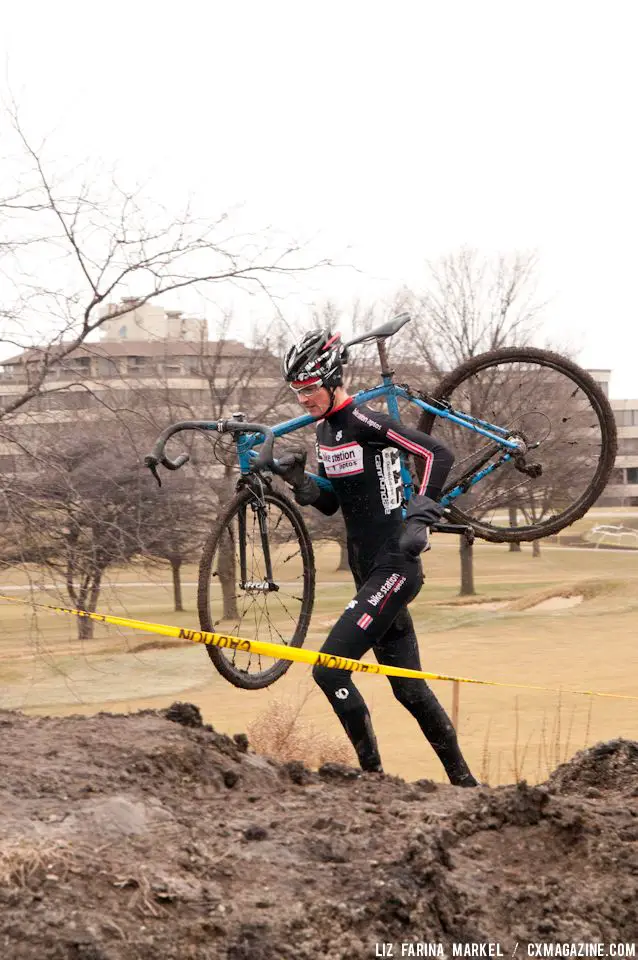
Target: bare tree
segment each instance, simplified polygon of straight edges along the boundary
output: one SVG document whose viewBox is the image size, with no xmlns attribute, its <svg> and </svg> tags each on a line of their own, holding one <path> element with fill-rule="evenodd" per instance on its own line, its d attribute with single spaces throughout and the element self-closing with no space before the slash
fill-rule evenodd
<svg viewBox="0 0 638 960">
<path fill-rule="evenodd" d="M 216 498 L 201 473 L 191 470 L 189 474 L 172 477 L 154 497 L 152 512 L 140 533 L 139 551 L 143 557 L 168 562 L 171 568 L 175 611 L 184 611 L 181 572 L 184 563 L 196 561 L 215 515 L 216 507 Z"/>
<path fill-rule="evenodd" d="M 26 134 L 15 109 L 10 116 L 20 154 L 6 165 L 6 185 L 0 197 L 0 265 L 3 281 L 0 308 L 0 351 L 34 348 L 27 363 L 28 379 L 21 389 L 5 392 L 0 407 L 0 419 L 13 414 L 41 392 L 53 370 L 105 322 L 131 311 L 132 305 L 123 298 L 133 296 L 135 307 L 171 293 L 176 295 L 191 288 L 230 283 L 248 290 L 267 290 L 269 281 L 283 274 L 297 273 L 318 265 L 305 263 L 295 244 L 274 244 L 272 236 L 233 235 L 226 212 L 208 221 L 194 214 L 187 203 L 180 212 L 166 210 L 141 189 L 127 187 L 115 177 L 105 179 L 81 163 L 64 172 L 47 159 L 46 143 L 37 144 Z"/>
<path fill-rule="evenodd" d="M 542 305 L 536 297 L 537 259 L 534 254 L 518 253 L 488 257 L 471 248 L 464 248 L 427 265 L 423 292 L 404 293 L 404 303 L 412 310 L 416 321 L 409 328 L 410 343 L 414 355 L 423 365 L 428 381 L 432 385 L 442 376 L 473 356 L 502 347 L 528 343 L 538 330 Z M 475 454 L 475 440 L 467 431 L 446 429 L 437 422 L 436 431 L 455 451 L 457 462 L 464 463 Z M 474 594 L 473 547 L 460 537 L 461 595 Z M 486 418 L 503 384 L 494 384 L 491 393 L 488 385 L 468 399 L 468 411 Z M 503 498 L 502 507 L 512 507 L 511 499 Z M 505 410 L 502 394 L 499 401 L 501 410 Z"/>
<path fill-rule="evenodd" d="M 145 529 L 154 515 L 156 494 L 140 466 L 139 450 L 103 428 L 99 433 L 75 430 L 74 434 L 40 445 L 38 456 L 30 455 L 21 472 L 4 492 L 3 500 L 19 538 L 15 542 L 15 553 L 23 562 L 39 564 L 64 583 L 69 600 L 77 609 L 95 612 L 105 572 L 111 566 L 125 564 L 142 549 Z M 79 639 L 90 639 L 93 635 L 93 622 L 81 618 L 78 622 Z"/>
<path fill-rule="evenodd" d="M 538 329 L 543 305 L 536 296 L 538 261 L 535 254 L 519 252 L 509 255 L 486 256 L 471 248 L 463 248 L 427 265 L 424 292 L 412 294 L 412 304 L 418 321 L 410 327 L 411 346 L 429 370 L 445 373 L 469 358 L 486 351 L 528 342 Z"/>
</svg>

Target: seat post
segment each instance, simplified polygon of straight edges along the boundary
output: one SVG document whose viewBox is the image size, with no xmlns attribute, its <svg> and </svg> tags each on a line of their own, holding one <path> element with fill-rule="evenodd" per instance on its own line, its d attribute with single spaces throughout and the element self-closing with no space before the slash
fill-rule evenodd
<svg viewBox="0 0 638 960">
<path fill-rule="evenodd" d="M 385 338 L 379 338 L 376 340 L 381 366 L 381 372 L 384 377 L 388 376 L 392 376 L 393 371 L 390 371 L 386 343 Z"/>
</svg>

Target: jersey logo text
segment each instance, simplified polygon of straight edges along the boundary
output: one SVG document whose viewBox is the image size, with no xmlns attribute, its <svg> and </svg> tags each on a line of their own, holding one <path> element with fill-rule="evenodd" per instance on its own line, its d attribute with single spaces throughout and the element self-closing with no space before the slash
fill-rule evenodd
<svg viewBox="0 0 638 960">
<path fill-rule="evenodd" d="M 355 417 L 365 424 L 374 428 L 378 430 L 382 430 L 382 425 L 378 422 L 372 419 L 360 410 L 358 408 L 354 408 L 352 412 Z"/>
<path fill-rule="evenodd" d="M 400 459 L 398 451 L 394 448 L 385 448 L 375 455 L 375 465 L 379 483 L 380 495 L 385 514 L 389 514 L 400 506 L 402 501 L 402 484 Z"/>
<path fill-rule="evenodd" d="M 374 607 L 378 606 L 381 602 L 381 610 L 385 604 L 384 598 L 388 598 L 391 593 L 398 593 L 401 588 L 406 581 L 406 576 L 401 576 L 397 573 L 393 573 L 381 586 L 378 592 L 368 598 L 368 603 Z"/>
<path fill-rule="evenodd" d="M 320 456 L 325 468 L 327 476 L 331 477 L 347 476 L 363 472 L 363 449 L 356 441 L 347 444 L 331 447 L 319 446 Z"/>
</svg>

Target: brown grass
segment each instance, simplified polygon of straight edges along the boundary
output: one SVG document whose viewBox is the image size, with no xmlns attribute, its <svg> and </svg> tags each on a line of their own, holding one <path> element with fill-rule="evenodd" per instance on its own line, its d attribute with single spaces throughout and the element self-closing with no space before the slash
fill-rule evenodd
<svg viewBox="0 0 638 960">
<path fill-rule="evenodd" d="M 523 778 L 523 772 L 532 735 L 530 733 L 522 750 L 519 749 L 519 699 L 517 695 L 514 699 L 515 722 L 514 729 L 513 754 L 513 759 L 512 772 L 514 776 L 514 782 L 519 783 Z"/>
<path fill-rule="evenodd" d="M 64 843 L 46 838 L 18 837 L 3 840 L 0 849 L 0 887 L 28 888 L 34 881 L 41 881 L 45 879 L 62 880 L 68 870 L 70 851 Z"/>
<path fill-rule="evenodd" d="M 562 712 L 566 708 L 559 693 L 550 729 L 548 730 L 547 716 L 544 711 L 538 741 L 534 782 L 542 782 L 560 764 L 569 761 L 573 750 L 572 738 L 574 730 L 575 708 L 570 709 L 566 721 Z M 519 742 L 521 722 L 521 716 L 518 696 L 514 700 L 514 716 L 511 761 L 509 765 L 515 782 L 530 778 L 530 774 L 525 769 L 531 744 L 536 738 L 536 731 L 532 730 L 528 735 L 522 749 Z M 482 783 L 490 783 L 493 756 L 491 732 L 492 720 L 490 716 L 487 722 L 479 766 L 479 778 Z M 593 705 L 590 699 L 583 745 L 581 749 L 586 749 L 589 744 L 589 738 Z M 498 752 L 498 768 L 494 784 L 500 783 L 500 766 L 502 750 Z"/>
<path fill-rule="evenodd" d="M 304 763 L 307 767 L 316 768 L 327 762 L 338 762 L 348 764 L 356 762 L 355 754 L 344 733 L 342 737 L 336 737 L 316 727 L 301 715 L 306 704 L 313 692 L 309 691 L 295 703 L 289 700 L 273 698 L 266 709 L 255 718 L 247 729 L 250 744 L 255 751 L 278 761 L 285 762 L 296 760 Z"/>
<path fill-rule="evenodd" d="M 442 600 L 431 601 L 431 607 L 448 607 L 452 608 L 463 607 L 481 607 L 481 605 L 488 603 L 497 603 L 512 602 L 521 598 L 517 595 L 511 595 L 507 596 L 478 593 L 472 596 L 457 596 Z"/>
<path fill-rule="evenodd" d="M 489 784 L 490 779 L 491 763 L 490 740 L 491 718 L 489 718 L 487 723 L 481 758 L 481 763 L 479 775 L 479 780 L 483 783 Z"/>
<path fill-rule="evenodd" d="M 192 641 L 186 640 L 180 640 L 176 638 L 173 639 L 166 637 L 156 640 L 151 640 L 132 645 L 128 648 L 130 653 L 136 653 L 151 650 L 162 650 L 170 648 L 188 647 L 192 647 Z"/>
</svg>

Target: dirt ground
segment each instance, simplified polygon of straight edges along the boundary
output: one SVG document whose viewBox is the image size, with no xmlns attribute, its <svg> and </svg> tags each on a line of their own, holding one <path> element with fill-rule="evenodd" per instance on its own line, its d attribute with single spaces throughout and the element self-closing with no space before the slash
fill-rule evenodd
<svg viewBox="0 0 638 960">
<path fill-rule="evenodd" d="M 452 944 L 499 943 L 504 956 L 511 956 L 516 942 L 598 942 L 638 942 L 638 742 L 621 740 L 602 743 L 576 755 L 540 786 L 515 785 L 464 790 L 423 780 L 412 783 L 329 764 L 312 773 L 298 763 L 281 765 L 253 753 L 242 735 L 230 738 L 203 724 L 197 707 L 176 703 L 166 710 L 123 715 L 51 718 L 0 711 L 0 955 L 15 960 L 210 960 L 293 960 L 410 955 L 401 944 L 441 945 L 442 955 L 452 956 Z"/>
</svg>

